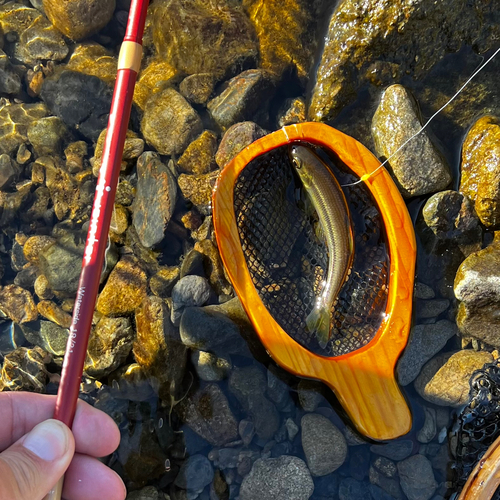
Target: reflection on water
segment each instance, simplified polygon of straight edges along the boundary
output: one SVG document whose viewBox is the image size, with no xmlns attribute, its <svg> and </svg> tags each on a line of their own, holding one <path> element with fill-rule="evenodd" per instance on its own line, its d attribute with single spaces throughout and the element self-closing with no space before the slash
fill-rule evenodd
<svg viewBox="0 0 500 500">
<path fill-rule="evenodd" d="M 101 292 L 96 308 L 81 397 L 112 416 L 122 432 L 120 448 L 105 461 L 124 478 L 132 499 L 357 499 L 436 500 L 449 497 L 454 490 L 448 431 L 452 417 L 466 402 L 470 374 L 495 358 L 500 343 L 493 332 L 498 304 L 495 293 L 470 292 L 472 273 L 487 282 L 498 271 L 497 242 L 492 242 L 494 203 L 485 207 L 491 219 L 479 217 L 487 200 L 499 195 L 495 175 L 486 180 L 479 167 L 486 161 L 498 173 L 500 153 L 494 148 L 498 122 L 490 119 L 470 140 L 466 154 L 473 184 L 460 189 L 468 196 L 434 187 L 421 146 L 403 151 L 412 179 L 421 176 L 426 190 L 406 200 L 417 230 L 418 252 L 413 335 L 397 372 L 415 419 L 411 433 L 389 444 L 370 443 L 354 432 L 331 392 L 318 382 L 299 379 L 280 369 L 264 351 L 226 277 L 216 247 L 211 217 L 211 194 L 219 169 L 252 141 L 285 124 L 320 118 L 376 151 L 371 130 L 373 116 L 385 88 L 399 82 L 413 94 L 424 121 L 447 101 L 481 62 L 481 53 L 494 48 L 500 27 L 494 2 L 474 6 L 460 0 L 397 3 L 340 1 L 329 23 L 332 7 L 322 0 L 270 2 L 153 0 L 145 36 L 145 51 L 124 153 Z M 73 29 L 49 9 L 45 17 L 41 1 L 1 4 L 0 9 L 3 49 L 0 53 L 0 277 L 0 333 L 1 389 L 56 393 L 102 149 L 117 61 L 129 2 L 120 0 L 102 19 L 86 20 L 76 43 L 60 34 Z M 461 145 L 470 127 L 484 114 L 499 115 L 498 60 L 493 61 L 429 127 L 429 141 L 452 176 L 450 189 L 460 188 Z M 415 117 L 394 113 L 382 133 L 382 141 L 396 141 L 415 126 Z M 291 216 L 284 234 L 276 234 L 277 247 L 302 232 L 303 223 Z M 351 208 L 366 201 L 361 189 L 347 193 Z M 461 265 L 466 257 L 488 245 L 488 251 Z M 346 311 L 353 306 L 354 297 L 343 290 Z M 264 215 L 277 212 L 272 195 Z M 395 163 L 390 167 L 403 184 Z"/>
</svg>

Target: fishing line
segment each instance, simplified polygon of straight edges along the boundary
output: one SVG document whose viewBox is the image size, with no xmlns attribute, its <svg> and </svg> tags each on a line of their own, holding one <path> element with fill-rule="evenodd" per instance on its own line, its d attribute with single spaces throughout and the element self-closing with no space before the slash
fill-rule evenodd
<svg viewBox="0 0 500 500">
<path fill-rule="evenodd" d="M 431 116 L 418 132 L 417 132 L 409 138 L 392 154 L 373 171 L 371 173 L 365 174 L 356 182 L 342 185 L 341 187 L 347 187 L 356 185 L 367 180 L 368 179 L 385 165 L 407 145 L 412 140 L 420 134 L 421 134 L 434 118 L 450 104 L 463 90 L 480 71 L 500 52 L 500 46 L 485 62 L 478 67 L 478 68 L 468 79 L 462 86 L 442 107 Z"/>
</svg>

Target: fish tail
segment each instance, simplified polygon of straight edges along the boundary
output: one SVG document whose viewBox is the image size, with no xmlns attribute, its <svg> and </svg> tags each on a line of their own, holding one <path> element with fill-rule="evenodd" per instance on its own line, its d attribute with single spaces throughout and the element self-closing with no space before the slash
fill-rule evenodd
<svg viewBox="0 0 500 500">
<path fill-rule="evenodd" d="M 330 337 L 330 312 L 328 308 L 324 307 L 314 307 L 310 314 L 306 317 L 306 323 L 307 329 L 311 332 L 316 334 L 319 344 L 321 348 L 325 348 Z"/>
</svg>

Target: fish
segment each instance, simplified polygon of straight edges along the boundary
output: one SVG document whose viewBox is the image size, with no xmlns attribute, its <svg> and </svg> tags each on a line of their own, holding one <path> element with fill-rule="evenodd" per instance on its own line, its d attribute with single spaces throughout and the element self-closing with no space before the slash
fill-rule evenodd
<svg viewBox="0 0 500 500">
<path fill-rule="evenodd" d="M 312 148 L 292 143 L 289 147 L 289 155 L 291 162 L 301 181 L 306 194 L 318 216 L 320 227 L 327 245 L 329 259 L 327 272 L 320 295 L 316 299 L 313 309 L 306 318 L 306 327 L 311 333 L 315 334 L 321 348 L 325 348 L 331 336 L 330 326 L 331 320 L 331 309 L 350 271 L 354 254 L 354 242 L 352 224 L 349 210 L 345 196 L 337 180 L 328 167 Z"/>
</svg>

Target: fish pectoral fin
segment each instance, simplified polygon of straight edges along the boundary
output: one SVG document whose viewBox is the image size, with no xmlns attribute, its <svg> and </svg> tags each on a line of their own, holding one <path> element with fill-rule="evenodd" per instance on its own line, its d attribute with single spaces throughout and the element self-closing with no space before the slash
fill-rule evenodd
<svg viewBox="0 0 500 500">
<path fill-rule="evenodd" d="M 328 308 L 324 307 L 315 307 L 307 317 L 306 320 L 306 324 L 307 328 L 310 332 L 315 333 L 321 348 L 325 348 L 330 338 L 330 312 Z"/>
</svg>

